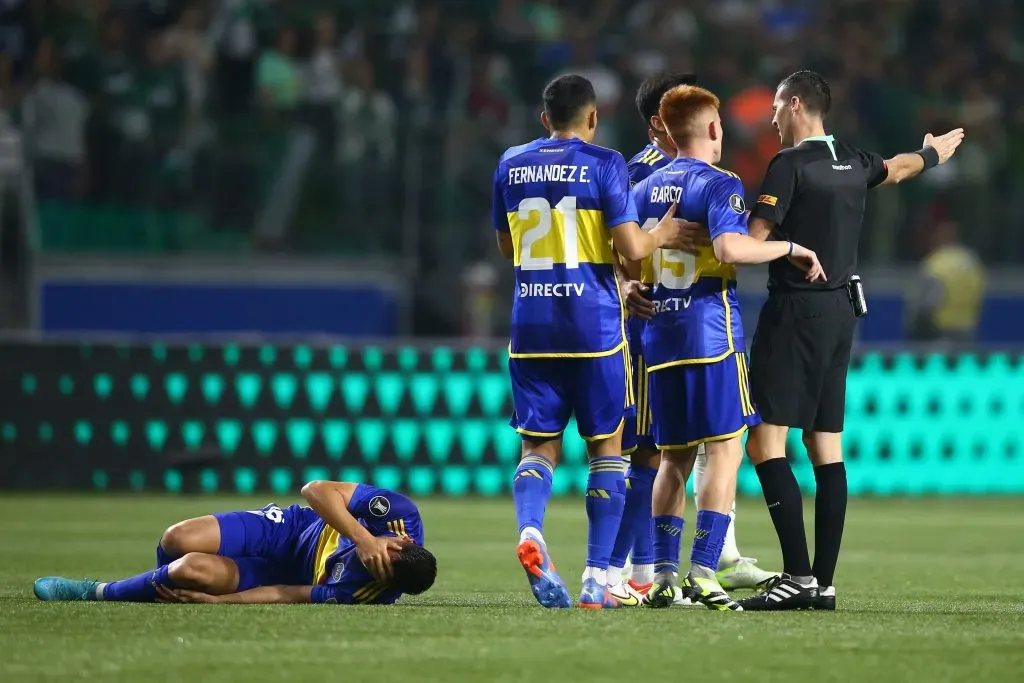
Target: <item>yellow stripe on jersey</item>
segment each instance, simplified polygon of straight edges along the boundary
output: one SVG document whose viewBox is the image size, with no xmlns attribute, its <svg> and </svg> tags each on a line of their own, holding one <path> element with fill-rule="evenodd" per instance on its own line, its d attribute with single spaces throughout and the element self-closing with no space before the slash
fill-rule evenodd
<svg viewBox="0 0 1024 683">
<path fill-rule="evenodd" d="M 385 589 L 387 585 L 374 581 L 355 591 L 353 595 L 354 600 L 358 604 L 367 604 L 378 598 Z"/>
<path fill-rule="evenodd" d="M 337 550 L 340 538 L 340 534 L 334 529 L 326 524 L 317 542 L 313 565 L 314 569 L 313 584 L 320 585 L 326 578 L 326 563 L 329 557 Z"/>
<path fill-rule="evenodd" d="M 614 256 L 611 236 L 605 223 L 603 211 L 595 209 L 574 209 L 575 226 L 568 231 L 570 235 L 575 232 L 574 243 L 566 244 L 567 233 L 565 224 L 566 214 L 562 210 L 548 208 L 529 210 L 524 218 L 518 211 L 507 213 L 514 249 L 514 265 L 522 267 L 524 262 L 547 260 L 547 267 L 556 264 L 590 263 L 595 264 L 612 264 Z M 572 254 L 573 246 L 577 251 Z"/>
<path fill-rule="evenodd" d="M 739 179 L 739 176 L 735 173 L 723 168 L 716 166 L 712 164 L 707 164 L 712 168 L 734 178 Z"/>
<path fill-rule="evenodd" d="M 655 284 L 654 258 L 653 254 L 641 260 L 640 273 L 640 282 L 649 285 Z"/>
<path fill-rule="evenodd" d="M 658 149 L 654 148 L 646 151 L 639 161 L 639 163 L 652 166 L 662 160 L 665 156 Z"/>
<path fill-rule="evenodd" d="M 763 204 L 771 206 L 776 206 L 779 199 L 775 196 L 767 194 L 761 194 L 756 202 Z"/>
<path fill-rule="evenodd" d="M 728 298 L 728 293 L 729 281 L 723 278 L 722 283 L 721 295 L 725 311 L 725 324 L 727 340 L 727 348 L 725 352 L 717 356 L 713 357 L 693 359 L 688 359 L 672 361 L 648 367 L 647 371 L 652 372 L 670 367 L 686 365 L 701 364 L 718 362 L 726 359 L 735 351 L 732 330 L 732 316 L 731 307 Z M 684 446 L 672 446 L 672 448 L 681 448 Z"/>
<path fill-rule="evenodd" d="M 404 537 L 409 537 L 404 519 L 403 517 L 398 520 L 398 525 L 400 530 L 399 534 Z"/>
</svg>

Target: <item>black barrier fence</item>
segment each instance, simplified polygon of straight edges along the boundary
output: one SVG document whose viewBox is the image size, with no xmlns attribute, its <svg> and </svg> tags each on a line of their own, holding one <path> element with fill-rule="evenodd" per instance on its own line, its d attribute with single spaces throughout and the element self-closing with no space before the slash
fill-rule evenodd
<svg viewBox="0 0 1024 683">
<path fill-rule="evenodd" d="M 506 423 L 511 410 L 506 351 L 500 347 L 291 345 L 249 344 L 41 344 L 0 342 L 0 488 L 216 492 L 293 491 L 306 479 L 331 478 L 366 481 L 419 494 L 497 495 L 509 492 L 520 441 Z M 1024 493 L 1024 445 L 1018 425 L 1024 412 L 1024 365 L 1016 354 L 896 356 L 860 355 L 851 371 L 846 439 L 852 492 L 881 493 Z M 584 491 L 586 478 L 584 445 L 569 425 L 564 462 L 555 479 L 555 494 Z M 801 483 L 810 488 L 813 479 L 796 433 L 790 443 Z M 755 473 L 744 465 L 739 483 L 742 493 L 760 492 Z"/>
</svg>

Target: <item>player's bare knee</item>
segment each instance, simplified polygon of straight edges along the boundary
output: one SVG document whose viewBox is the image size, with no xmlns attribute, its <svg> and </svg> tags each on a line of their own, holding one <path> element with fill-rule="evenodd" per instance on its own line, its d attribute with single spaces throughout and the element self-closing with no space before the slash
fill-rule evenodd
<svg viewBox="0 0 1024 683">
<path fill-rule="evenodd" d="M 747 457 L 755 466 L 764 462 L 770 458 L 769 452 L 761 438 L 754 434 L 751 434 L 746 443 L 745 449 Z"/>
<path fill-rule="evenodd" d="M 171 556 L 178 557 L 185 555 L 188 551 L 188 538 L 191 534 L 189 527 L 190 520 L 177 523 L 167 528 L 161 537 L 160 542 L 160 547 Z"/>
<path fill-rule="evenodd" d="M 192 552 L 185 555 L 172 563 L 169 570 L 169 576 L 177 584 L 185 587 L 196 588 L 207 587 L 214 583 L 217 577 L 218 564 L 216 557 L 203 553 Z"/>
<path fill-rule="evenodd" d="M 689 475 L 693 467 L 697 452 L 696 447 L 681 449 L 667 449 L 662 451 L 660 460 L 661 464 L 660 469 L 667 467 L 679 472 L 685 480 Z"/>
<path fill-rule="evenodd" d="M 738 437 L 727 440 L 709 443 L 705 445 L 709 470 L 714 471 L 721 469 L 732 470 L 738 468 L 743 456 L 742 440 Z"/>
<path fill-rule="evenodd" d="M 560 458 L 561 448 L 561 442 L 560 438 L 555 438 L 544 440 L 523 438 L 521 457 L 525 457 L 528 455 L 539 456 L 544 458 L 550 462 L 553 466 L 558 464 Z"/>
</svg>

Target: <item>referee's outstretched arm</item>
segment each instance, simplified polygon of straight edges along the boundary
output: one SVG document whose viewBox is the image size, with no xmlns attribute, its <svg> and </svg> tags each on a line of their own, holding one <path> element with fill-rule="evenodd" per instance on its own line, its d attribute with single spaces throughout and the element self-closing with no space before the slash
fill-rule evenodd
<svg viewBox="0 0 1024 683">
<path fill-rule="evenodd" d="M 881 168 L 871 169 L 873 155 L 864 155 L 864 160 L 869 169 L 870 176 L 869 187 L 896 184 L 916 176 L 933 167 L 949 160 L 963 141 L 965 133 L 963 128 L 957 128 L 939 136 L 925 135 L 922 148 L 914 152 L 898 154 L 884 161 Z M 766 241 L 772 234 L 775 227 L 781 223 L 791 202 L 796 183 L 796 169 L 788 158 L 780 156 L 773 159 L 763 182 L 756 209 L 750 213 L 748 227 L 749 236 Z"/>
<path fill-rule="evenodd" d="M 958 128 L 936 137 L 929 133 L 925 135 L 922 149 L 916 152 L 899 154 L 885 161 L 886 177 L 879 185 L 895 184 L 914 177 L 930 168 L 948 161 L 962 142 L 965 134 L 963 128 Z"/>
</svg>

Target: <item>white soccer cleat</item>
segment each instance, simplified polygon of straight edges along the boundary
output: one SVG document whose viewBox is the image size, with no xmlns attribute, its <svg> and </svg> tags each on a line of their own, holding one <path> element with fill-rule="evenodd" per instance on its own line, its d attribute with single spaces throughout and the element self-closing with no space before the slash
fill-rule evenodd
<svg viewBox="0 0 1024 683">
<path fill-rule="evenodd" d="M 636 607 L 640 605 L 644 595 L 635 590 L 627 583 L 620 583 L 617 585 L 606 588 L 610 594 L 620 602 L 623 607 Z"/>
<path fill-rule="evenodd" d="M 720 568 L 716 575 L 721 586 L 727 591 L 739 589 L 755 589 L 763 583 L 779 575 L 779 573 L 766 571 L 756 566 L 757 559 L 740 557 L 738 561 L 730 565 Z"/>
</svg>

